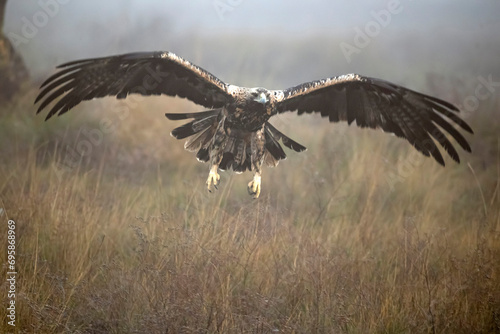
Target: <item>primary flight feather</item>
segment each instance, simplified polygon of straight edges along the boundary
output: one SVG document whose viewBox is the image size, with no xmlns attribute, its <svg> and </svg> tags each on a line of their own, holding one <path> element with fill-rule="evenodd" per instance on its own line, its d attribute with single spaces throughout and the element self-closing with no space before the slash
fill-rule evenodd
<svg viewBox="0 0 500 334">
<path fill-rule="evenodd" d="M 474 132 L 458 115 L 459 110 L 448 102 L 378 79 L 349 74 L 306 83 L 283 90 L 268 90 L 264 88 L 248 88 L 227 84 L 201 68 L 170 52 L 145 52 L 74 61 L 58 66 L 61 70 L 47 79 L 41 86 L 41 91 L 34 103 L 41 102 L 37 114 L 54 101 L 45 120 L 55 115 L 62 115 L 82 101 L 107 96 L 124 98 L 129 94 L 180 96 L 210 110 L 196 113 L 166 113 L 166 117 L 172 120 L 193 119 L 188 123 L 173 130 L 172 135 L 178 139 L 188 138 L 185 148 L 196 153 L 197 159 L 211 164 L 207 185 L 209 191 L 218 186 L 220 179 L 218 169 L 232 169 L 238 172 L 249 170 L 254 172 L 253 180 L 248 184 L 249 193 L 256 198 L 260 196 L 262 165 L 275 166 L 286 156 L 279 142 L 298 153 L 306 148 L 286 136 L 268 122 L 273 115 L 294 110 L 299 114 L 316 112 L 333 122 L 346 121 L 350 124 L 355 121 L 359 127 L 378 128 L 406 139 L 422 154 L 433 157 L 438 163 L 444 165 L 444 160 L 436 144 L 440 144 L 454 161 L 459 162 L 459 155 L 445 133 L 451 135 L 465 151 L 472 151 L 467 141 L 454 125 L 470 133 Z"/>
</svg>

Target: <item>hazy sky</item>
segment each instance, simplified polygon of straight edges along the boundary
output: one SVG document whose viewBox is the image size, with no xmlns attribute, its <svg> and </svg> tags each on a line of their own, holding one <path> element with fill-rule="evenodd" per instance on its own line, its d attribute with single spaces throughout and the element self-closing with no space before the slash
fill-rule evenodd
<svg viewBox="0 0 500 334">
<path fill-rule="evenodd" d="M 25 15 L 29 20 L 37 11 L 52 7 L 51 4 L 57 3 L 58 7 L 55 17 L 51 18 L 51 25 L 68 25 L 67 33 L 71 32 L 82 23 L 94 22 L 104 24 L 112 22 L 118 18 L 127 17 L 130 24 L 144 24 L 144 22 L 158 19 L 163 21 L 177 33 L 190 30 L 210 33 L 217 32 L 237 31 L 252 32 L 256 31 L 267 32 L 272 28 L 274 33 L 314 33 L 336 29 L 344 30 L 368 22 L 372 17 L 371 12 L 387 9 L 393 2 L 400 10 L 393 17 L 392 23 L 402 27 L 424 30 L 429 27 L 445 27 L 449 29 L 468 30 L 480 29 L 485 25 L 498 24 L 500 11 L 499 2 L 495 0 L 485 1 L 451 0 L 421 0 L 417 1 L 405 0 L 382 1 L 368 0 L 349 1 L 345 0 L 340 1 L 322 0 L 297 1 L 277 0 L 272 1 L 258 0 L 217 0 L 195 1 L 135 0 L 28 0 L 16 1 L 10 0 L 8 5 L 6 29 L 19 32 L 22 22 L 20 18 Z"/>
<path fill-rule="evenodd" d="M 275 41 L 285 53 L 295 41 L 311 38 L 323 38 L 325 44 L 335 41 L 329 52 L 342 55 L 346 46 L 356 46 L 356 36 L 359 31 L 370 32 L 370 47 L 393 45 L 393 41 L 410 33 L 420 48 L 432 46 L 435 51 L 447 57 L 455 50 L 460 54 L 483 46 L 498 45 L 500 38 L 500 1 L 433 0 L 351 1 L 312 0 L 308 1 L 220 0 L 192 1 L 136 0 L 10 0 L 7 7 L 4 31 L 18 48 L 35 77 L 52 71 L 55 64 L 78 58 L 141 50 L 171 50 L 191 60 L 197 60 L 196 52 L 213 55 L 233 52 L 233 45 L 220 43 L 217 50 L 211 50 L 216 47 L 203 41 L 223 40 L 228 36 L 250 36 L 257 40 Z M 349 69 L 365 57 L 374 57 L 368 53 L 351 53 L 344 65 Z M 263 53 L 270 43 L 252 44 L 252 52 Z M 364 41 L 357 39 L 358 44 Z"/>
</svg>

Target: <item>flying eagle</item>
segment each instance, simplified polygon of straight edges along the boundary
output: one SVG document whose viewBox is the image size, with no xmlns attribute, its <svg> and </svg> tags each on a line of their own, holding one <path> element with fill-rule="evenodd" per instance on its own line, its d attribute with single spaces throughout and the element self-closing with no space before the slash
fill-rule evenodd
<svg viewBox="0 0 500 334">
<path fill-rule="evenodd" d="M 449 133 L 465 151 L 471 152 L 469 144 L 459 131 L 450 124 L 454 123 L 469 133 L 473 133 L 472 129 L 457 115 L 459 111 L 455 106 L 443 100 L 408 89 L 383 80 L 352 74 L 343 75 L 305 83 L 283 90 L 270 90 L 263 88 L 248 88 L 227 84 L 203 69 L 170 52 L 143 52 L 74 61 L 57 66 L 62 69 L 50 77 L 40 86 L 42 90 L 34 102 L 42 101 L 38 109 L 37 114 L 59 97 L 47 115 L 46 120 L 56 114 L 62 115 L 82 101 L 107 96 L 115 96 L 120 99 L 135 92 L 146 96 L 163 94 L 185 98 L 208 109 L 198 113 L 166 113 L 166 117 L 171 120 L 192 119 L 187 123 L 174 129 L 171 134 L 178 139 L 189 138 L 185 144 L 185 149 L 195 152 L 199 161 L 210 162 L 210 170 L 206 185 L 209 191 L 216 189 L 220 179 L 218 170 L 232 169 L 237 172 L 254 171 L 253 179 L 248 185 L 248 191 L 255 198 L 260 197 L 262 165 L 275 166 L 287 156 L 279 142 L 297 152 L 305 151 L 305 147 L 285 135 L 268 122 L 272 116 L 289 111 L 295 111 L 299 114 L 317 112 L 332 122 L 346 121 L 350 124 L 355 121 L 359 127 L 378 128 L 406 139 L 419 151 L 426 156 L 431 156 L 444 167 L 444 160 L 434 140 L 442 146 L 454 161 L 459 162 L 459 155 L 443 131 Z"/>
</svg>

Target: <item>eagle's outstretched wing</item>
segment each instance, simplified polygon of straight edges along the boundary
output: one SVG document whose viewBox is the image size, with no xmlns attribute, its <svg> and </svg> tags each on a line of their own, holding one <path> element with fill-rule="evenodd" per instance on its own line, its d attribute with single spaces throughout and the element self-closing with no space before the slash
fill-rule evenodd
<svg viewBox="0 0 500 334">
<path fill-rule="evenodd" d="M 450 123 L 455 123 L 468 132 L 473 133 L 469 125 L 457 116 L 459 110 L 453 105 L 445 101 L 378 79 L 364 77 L 354 74 L 350 74 L 306 83 L 281 91 L 272 91 L 277 100 L 276 107 L 277 113 L 297 110 L 299 115 L 305 113 L 319 112 L 324 117 L 328 117 L 331 122 L 347 121 L 350 125 L 354 120 L 359 127 L 380 128 L 385 131 L 407 139 L 415 148 L 427 156 L 432 155 L 440 164 L 444 165 L 444 160 L 432 138 L 439 142 L 453 159 L 459 163 L 458 153 L 442 131 L 448 132 L 460 145 L 463 149 L 470 152 L 471 148 L 466 140 Z"/>
<path fill-rule="evenodd" d="M 227 90 L 228 85 L 201 68 L 170 52 L 141 52 L 115 56 L 74 61 L 58 66 L 61 70 L 46 80 L 41 86 L 42 90 L 35 101 L 35 103 L 43 99 L 38 109 L 37 114 L 57 98 L 63 96 L 52 108 L 45 119 L 49 119 L 55 114 L 61 115 L 82 101 L 105 96 L 115 96 L 121 99 L 132 93 L 145 95 L 166 95 L 183 97 L 208 108 L 219 108 L 226 104 L 232 97 Z"/>
</svg>

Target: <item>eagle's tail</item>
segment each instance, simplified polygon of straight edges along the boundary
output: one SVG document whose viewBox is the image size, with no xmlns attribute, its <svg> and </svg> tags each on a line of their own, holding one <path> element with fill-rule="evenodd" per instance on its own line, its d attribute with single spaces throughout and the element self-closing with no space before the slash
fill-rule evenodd
<svg viewBox="0 0 500 334">
<path fill-rule="evenodd" d="M 221 111 L 220 107 L 219 109 L 214 109 L 201 112 L 191 113 L 166 113 L 165 115 L 168 119 L 173 120 L 193 119 L 197 120 L 211 116 L 216 115 Z"/>
<path fill-rule="evenodd" d="M 218 120 L 218 116 L 222 109 L 215 109 L 196 113 L 168 113 L 164 115 L 169 119 L 174 120 L 179 120 L 192 118 L 192 121 L 172 130 L 171 135 L 177 139 L 182 139 L 193 136 L 187 140 L 184 146 L 186 150 L 193 152 L 198 151 L 196 156 L 199 161 L 205 162 L 209 160 L 209 146 L 217 128 Z"/>
<path fill-rule="evenodd" d="M 171 134 L 178 139 L 183 139 L 189 137 L 184 146 L 186 150 L 193 152 L 198 152 L 196 156 L 199 161 L 208 162 L 210 155 L 210 145 L 217 129 L 221 109 L 215 109 L 197 113 L 188 113 L 166 114 L 166 117 L 172 120 L 179 120 L 192 118 L 192 121 L 174 129 Z M 220 169 L 225 170 L 232 169 L 236 172 L 243 172 L 247 170 L 251 171 L 251 137 L 248 132 L 244 132 L 233 129 L 228 135 L 223 148 L 223 156 L 219 166 Z M 297 152 L 305 151 L 305 147 L 286 136 L 269 123 L 267 121 L 264 128 L 266 153 L 264 155 L 264 161 L 270 167 L 278 166 L 279 160 L 286 159 L 286 155 L 279 143 L 280 139 L 285 146 Z"/>
<path fill-rule="evenodd" d="M 219 114 L 221 109 L 215 109 L 196 113 L 168 113 L 164 115 L 171 120 L 179 120 L 192 118 L 192 121 L 174 129 L 171 133 L 172 136 L 178 139 L 183 139 L 203 131 L 210 127 L 217 122 L 217 117 Z"/>
<path fill-rule="evenodd" d="M 290 149 L 291 149 L 297 152 L 301 152 L 306 150 L 307 148 L 300 144 L 296 142 L 287 136 L 282 133 L 273 126 L 268 122 L 266 122 L 266 135 L 267 136 L 268 136 L 268 134 L 275 139 L 275 141 L 281 140 L 283 144 L 284 145 Z M 267 137 L 266 140 L 267 142 Z"/>
<path fill-rule="evenodd" d="M 232 168 L 236 172 L 243 172 L 246 170 L 251 170 L 251 140 L 249 135 L 245 135 L 233 130 L 228 137 L 224 150 L 223 158 L 219 166 L 223 170 Z M 264 127 L 265 141 L 265 146 L 264 161 L 268 167 L 273 167 L 277 166 L 280 160 L 286 159 L 286 155 L 279 142 L 280 139 L 285 146 L 298 152 L 304 151 L 306 148 L 288 137 L 275 128 L 269 123 L 267 121 Z"/>
</svg>

